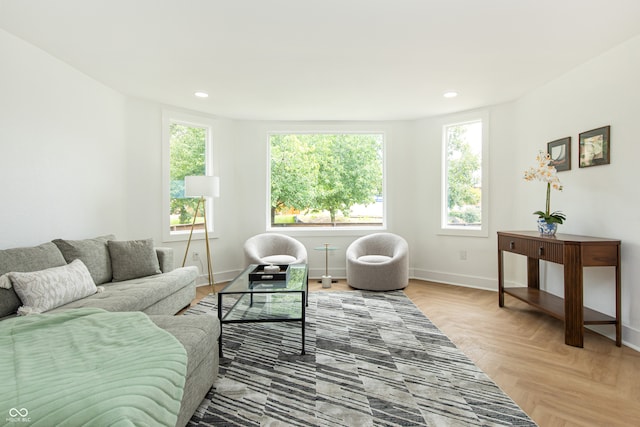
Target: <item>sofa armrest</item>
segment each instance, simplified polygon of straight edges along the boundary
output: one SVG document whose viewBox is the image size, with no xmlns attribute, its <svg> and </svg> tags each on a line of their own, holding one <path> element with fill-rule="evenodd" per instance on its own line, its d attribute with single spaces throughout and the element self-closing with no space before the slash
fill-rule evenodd
<svg viewBox="0 0 640 427">
<path fill-rule="evenodd" d="M 160 269 L 163 273 L 166 273 L 174 270 L 174 259 L 173 248 L 165 247 L 157 247 L 155 248 L 159 263 Z"/>
</svg>

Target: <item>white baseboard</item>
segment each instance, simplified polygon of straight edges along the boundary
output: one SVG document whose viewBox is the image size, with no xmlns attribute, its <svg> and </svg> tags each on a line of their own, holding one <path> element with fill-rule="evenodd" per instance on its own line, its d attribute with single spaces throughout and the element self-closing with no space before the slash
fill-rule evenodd
<svg viewBox="0 0 640 427">
<path fill-rule="evenodd" d="M 622 326 L 622 344 L 631 348 L 637 351 L 640 351 L 640 332 L 636 329 L 623 325 Z M 615 342 L 615 328 L 611 325 L 590 325 L 585 327 L 593 331 L 610 339 Z"/>
<path fill-rule="evenodd" d="M 214 282 L 217 284 L 231 281 L 240 274 L 241 270 L 229 270 L 231 271 L 219 272 L 214 273 Z M 205 274 L 201 274 L 196 277 L 196 286 L 205 286 L 208 282 L 208 276 L 205 271 Z"/>
<path fill-rule="evenodd" d="M 413 269 L 411 277 L 416 279 L 466 287 L 488 290 L 497 291 L 497 280 L 494 278 L 486 278 L 475 276 L 464 275 L 441 272 L 432 271 L 417 269 Z"/>
<path fill-rule="evenodd" d="M 329 268 L 328 274 L 332 277 L 338 279 L 346 279 L 346 268 Z M 325 268 L 309 268 L 309 279 L 320 279 L 325 273 Z"/>
</svg>

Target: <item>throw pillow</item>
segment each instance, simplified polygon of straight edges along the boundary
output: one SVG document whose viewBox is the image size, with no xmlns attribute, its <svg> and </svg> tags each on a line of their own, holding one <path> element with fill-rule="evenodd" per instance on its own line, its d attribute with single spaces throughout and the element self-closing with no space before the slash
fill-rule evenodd
<svg viewBox="0 0 640 427">
<path fill-rule="evenodd" d="M 54 308 L 96 293 L 97 288 L 86 266 L 79 260 L 74 260 L 71 264 L 33 272 L 14 272 L 8 273 L 16 293 L 24 305 L 17 310 L 19 315 L 44 312 Z"/>
<path fill-rule="evenodd" d="M 143 277 L 161 273 L 157 256 L 154 248 L 152 239 L 147 239 L 143 240 L 121 241 L 109 240 L 108 243 L 112 266 L 113 281 L 121 281 Z"/>
<path fill-rule="evenodd" d="M 37 271 L 53 267 L 63 266 L 67 264 L 62 254 L 56 246 L 52 242 L 48 242 L 34 247 L 14 248 L 0 251 L 0 288 L 5 288 L 0 290 L 0 318 L 8 315 L 15 314 L 21 303 L 19 298 L 12 287 L 11 282 L 7 273 L 14 272 L 22 272 Z"/>
<path fill-rule="evenodd" d="M 112 235 L 104 235 L 92 239 L 76 240 L 71 240 L 57 239 L 53 241 L 63 255 L 67 263 L 71 263 L 74 259 L 79 259 L 85 264 L 91 275 L 96 285 L 112 281 L 111 261 L 107 243 L 109 239 L 112 240 L 116 237 Z"/>
</svg>

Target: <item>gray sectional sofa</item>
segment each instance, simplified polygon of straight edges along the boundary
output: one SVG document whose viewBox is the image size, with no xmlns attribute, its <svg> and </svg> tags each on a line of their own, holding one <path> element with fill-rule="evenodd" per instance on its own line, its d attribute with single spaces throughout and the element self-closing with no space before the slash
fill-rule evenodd
<svg viewBox="0 0 640 427">
<path fill-rule="evenodd" d="M 174 316 L 178 311 L 190 304 L 195 296 L 195 280 L 198 270 L 194 267 L 174 268 L 172 248 L 154 248 L 152 241 L 118 241 L 110 235 L 92 239 L 76 240 L 59 239 L 32 247 L 0 250 L 0 320 L 15 316 L 19 309 L 24 309 L 24 305 L 19 296 L 20 289 L 2 287 L 3 279 L 6 286 L 14 272 L 35 272 L 71 264 L 76 259 L 82 260 L 99 291 L 63 304 L 45 311 L 51 313 L 86 307 L 98 308 L 113 312 L 138 311 L 145 312 L 156 325 L 174 335 L 185 348 L 187 355 L 187 375 L 177 425 L 182 426 L 187 423 L 216 379 L 218 371 L 218 339 L 220 328 L 217 317 L 208 315 Z M 36 308 L 36 313 L 43 310 Z"/>
</svg>

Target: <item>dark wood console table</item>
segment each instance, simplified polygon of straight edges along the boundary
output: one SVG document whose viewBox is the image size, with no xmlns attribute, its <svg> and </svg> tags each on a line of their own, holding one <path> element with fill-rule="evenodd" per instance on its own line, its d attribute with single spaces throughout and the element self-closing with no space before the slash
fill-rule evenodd
<svg viewBox="0 0 640 427">
<path fill-rule="evenodd" d="M 607 324 L 616 325 L 616 345 L 621 347 L 621 290 L 620 241 L 607 239 L 565 234 L 558 234 L 552 237 L 542 237 L 538 232 L 528 231 L 514 231 L 512 232 L 498 232 L 499 307 L 504 307 L 504 293 L 508 294 L 527 303 L 564 322 L 565 326 L 565 344 L 583 348 L 584 325 Z M 583 268 L 593 266 L 615 266 L 615 282 L 616 314 L 614 318 L 583 306 Z M 527 287 L 504 287 L 503 255 L 504 251 L 527 256 Z M 541 260 L 562 264 L 564 268 L 564 299 L 539 289 L 540 285 L 539 260 Z"/>
</svg>

